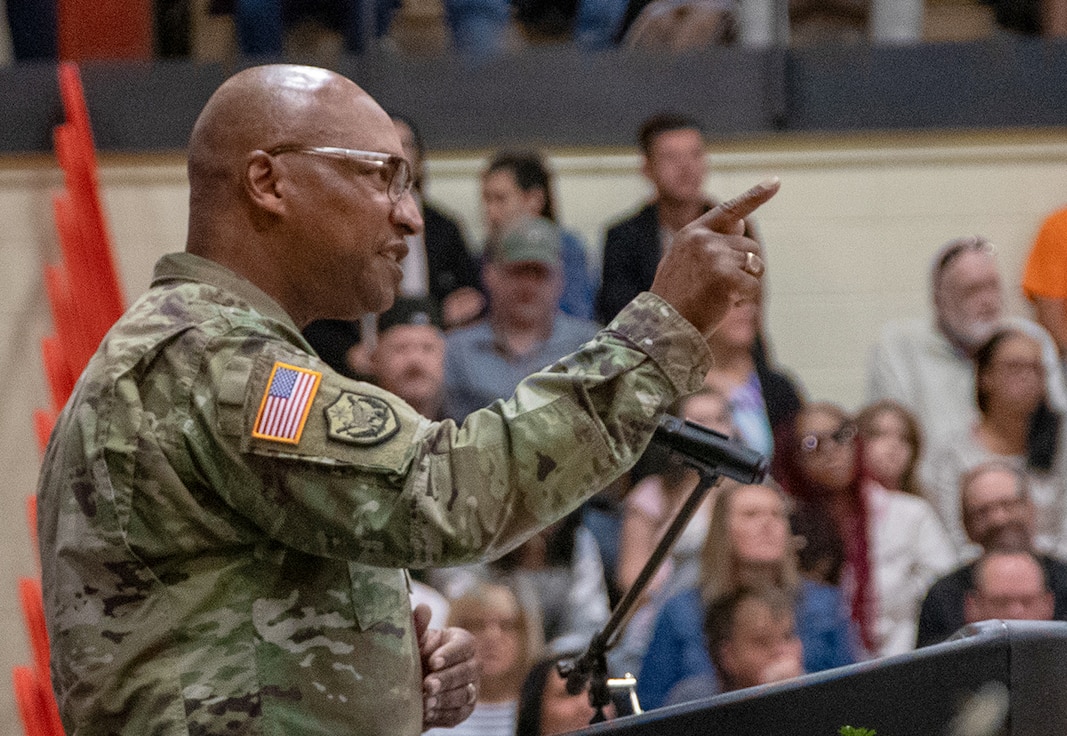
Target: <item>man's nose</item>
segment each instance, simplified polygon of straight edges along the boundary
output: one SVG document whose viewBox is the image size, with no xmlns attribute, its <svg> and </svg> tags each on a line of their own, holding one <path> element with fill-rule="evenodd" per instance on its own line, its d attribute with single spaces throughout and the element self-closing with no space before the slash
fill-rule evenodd
<svg viewBox="0 0 1067 736">
<path fill-rule="evenodd" d="M 393 222 L 403 228 L 406 234 L 417 234 L 422 232 L 424 228 L 424 223 L 413 193 L 409 189 L 394 206 L 390 216 Z"/>
</svg>

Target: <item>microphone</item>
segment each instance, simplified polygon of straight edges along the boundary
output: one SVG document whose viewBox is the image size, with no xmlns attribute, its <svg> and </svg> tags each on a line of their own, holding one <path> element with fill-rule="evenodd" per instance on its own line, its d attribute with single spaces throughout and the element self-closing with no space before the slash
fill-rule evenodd
<svg viewBox="0 0 1067 736">
<path fill-rule="evenodd" d="M 660 420 L 652 441 L 682 455 L 687 459 L 698 463 L 698 469 L 707 469 L 716 474 L 725 476 L 746 484 L 757 484 L 762 482 L 768 469 L 768 460 L 761 454 L 715 431 L 694 422 L 665 414 Z"/>
</svg>

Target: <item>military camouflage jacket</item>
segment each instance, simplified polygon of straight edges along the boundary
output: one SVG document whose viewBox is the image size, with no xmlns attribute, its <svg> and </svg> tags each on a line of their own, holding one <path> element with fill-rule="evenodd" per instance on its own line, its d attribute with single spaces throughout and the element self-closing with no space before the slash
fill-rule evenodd
<svg viewBox="0 0 1067 736">
<path fill-rule="evenodd" d="M 389 393 L 333 373 L 313 352 L 280 306 L 252 284 L 212 261 L 175 253 L 160 260 L 151 289 L 115 324 L 79 381 L 48 446 L 39 487 L 39 531 L 54 685 L 68 734 L 192 735 L 418 734 L 422 719 L 421 674 L 404 568 L 467 562 L 500 554 L 572 508 L 631 465 L 649 439 L 659 413 L 677 394 L 697 389 L 711 361 L 700 335 L 660 299 L 645 293 L 583 349 L 524 381 L 512 398 L 471 415 L 462 427 L 428 421 Z"/>
</svg>

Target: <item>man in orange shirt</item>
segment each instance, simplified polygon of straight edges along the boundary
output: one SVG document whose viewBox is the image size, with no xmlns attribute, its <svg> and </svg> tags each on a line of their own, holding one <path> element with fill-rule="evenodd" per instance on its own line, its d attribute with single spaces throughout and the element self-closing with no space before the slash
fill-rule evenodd
<svg viewBox="0 0 1067 736">
<path fill-rule="evenodd" d="M 1050 215 L 1043 223 L 1027 260 L 1022 281 L 1023 291 L 1034 306 L 1035 319 L 1051 333 L 1062 355 L 1067 351 L 1067 207 Z"/>
</svg>

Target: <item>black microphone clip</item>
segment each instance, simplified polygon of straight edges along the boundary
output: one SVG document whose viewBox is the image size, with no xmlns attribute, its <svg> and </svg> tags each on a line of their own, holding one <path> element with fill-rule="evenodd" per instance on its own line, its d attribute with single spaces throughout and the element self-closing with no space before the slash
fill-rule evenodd
<svg viewBox="0 0 1067 736">
<path fill-rule="evenodd" d="M 769 463 L 764 456 L 722 434 L 697 423 L 669 415 L 663 415 L 653 437 L 653 441 L 681 455 L 698 469 L 729 477 L 744 484 L 759 484 L 765 479 Z"/>
</svg>

